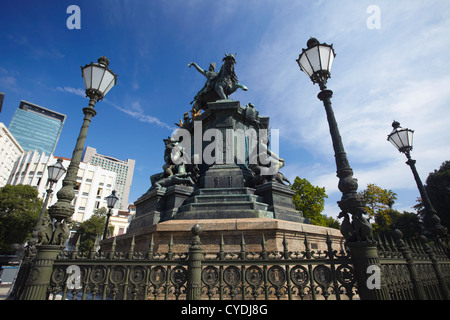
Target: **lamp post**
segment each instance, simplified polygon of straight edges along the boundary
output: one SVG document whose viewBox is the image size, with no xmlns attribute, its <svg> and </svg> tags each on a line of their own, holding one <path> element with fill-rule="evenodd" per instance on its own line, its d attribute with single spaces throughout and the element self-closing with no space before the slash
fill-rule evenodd
<svg viewBox="0 0 450 320">
<path fill-rule="evenodd" d="M 44 218 L 49 200 L 50 196 L 53 192 L 53 185 L 65 174 L 66 170 L 62 164 L 63 160 L 62 158 L 58 158 L 56 163 L 52 165 L 48 166 L 48 177 L 49 187 L 46 191 L 46 195 L 40 214 L 39 218 L 36 224 L 32 233 L 32 236 L 29 242 L 29 254 L 30 256 L 34 255 L 35 247 L 39 240 L 38 233 L 41 232 L 41 228 L 43 225 Z"/>
<path fill-rule="evenodd" d="M 68 230 L 67 223 L 71 218 L 74 212 L 73 207 L 71 203 L 75 196 L 74 188 L 82 153 L 87 135 L 88 130 L 91 120 L 96 114 L 94 107 L 97 101 L 102 100 L 109 91 L 117 82 L 117 76 L 108 68 L 109 62 L 108 58 L 104 57 L 100 57 L 97 63 L 91 63 L 81 68 L 86 90 L 86 95 L 89 99 L 89 106 L 82 109 L 85 116 L 82 125 L 65 179 L 63 181 L 63 186 L 57 194 L 58 200 L 53 206 L 49 208 L 49 213 L 51 217 L 57 220 L 57 225 L 63 230 L 55 230 L 54 234 L 49 244 L 56 244 L 60 243 L 62 239 L 68 237 Z"/>
<path fill-rule="evenodd" d="M 440 224 L 440 220 L 429 198 L 418 173 L 415 165 L 416 161 L 412 159 L 410 153 L 413 148 L 413 135 L 414 131 L 410 129 L 401 127 L 399 122 L 394 120 L 392 124 L 393 130 L 388 136 L 387 140 L 392 143 L 399 152 L 404 153 L 407 158 L 406 164 L 410 166 L 425 208 L 424 226 L 433 236 L 439 236 L 447 233 L 447 229 Z"/>
<path fill-rule="evenodd" d="M 321 90 L 317 97 L 323 102 L 325 108 L 334 150 L 337 170 L 337 176 L 339 179 L 338 188 L 342 193 L 342 197 L 338 204 L 343 213 L 351 213 L 355 220 L 355 216 L 358 220 L 365 219 L 361 216 L 365 211 L 365 201 L 357 192 L 358 185 L 356 180 L 353 176 L 353 171 L 349 164 L 344 148 L 337 124 L 331 104 L 332 91 L 327 89 L 326 84 L 331 75 L 330 71 L 335 57 L 335 53 L 332 45 L 321 43 L 315 38 L 310 38 L 307 42 L 307 49 L 303 49 L 297 61 L 301 70 L 306 73 L 314 84 L 318 84 Z M 366 221 L 362 221 L 367 226 L 365 237 L 370 236 L 369 231 L 371 232 L 370 224 Z"/>
<path fill-rule="evenodd" d="M 88 107 L 83 108 L 84 118 L 66 175 L 62 183 L 63 187 L 57 193 L 57 202 L 48 209 L 50 219 L 44 219 L 37 237 L 42 239 L 37 247 L 36 257 L 32 264 L 30 274 L 26 283 L 22 294 L 20 294 L 20 299 L 27 300 L 45 300 L 48 295 L 48 287 L 53 270 L 53 264 L 70 233 L 69 226 L 74 209 L 71 203 L 75 196 L 74 189 L 82 153 L 87 135 L 88 130 L 91 120 L 96 114 L 94 107 L 97 102 L 102 99 L 117 82 L 117 75 L 108 68 L 109 62 L 108 58 L 104 57 L 100 57 L 97 63 L 91 63 L 81 68 L 86 90 L 86 95 L 89 99 L 89 103 Z M 54 227 L 51 220 L 55 220 Z"/>
<path fill-rule="evenodd" d="M 342 211 L 339 216 L 344 218 L 341 228 L 342 233 L 351 252 L 360 298 L 366 300 L 383 300 L 388 298 L 386 285 L 381 275 L 380 284 L 379 288 L 368 288 L 368 275 L 365 271 L 371 266 L 377 266 L 381 269 L 376 243 L 372 237 L 372 225 L 362 216 L 365 212 L 365 201 L 357 192 L 358 186 L 357 181 L 353 176 L 353 171 L 349 164 L 345 151 L 331 104 L 332 91 L 327 89 L 326 84 L 331 75 L 330 71 L 335 57 L 333 46 L 325 43 L 320 43 L 316 38 L 310 38 L 307 42 L 307 48 L 302 50 L 297 62 L 301 70 L 306 73 L 314 84 L 318 84 L 321 90 L 318 97 L 324 104 L 334 151 L 337 170 L 337 176 L 339 180 L 338 187 L 342 194 L 342 199 L 338 201 L 338 205 Z M 352 221 L 349 220 L 349 212 L 352 217 Z"/>
<path fill-rule="evenodd" d="M 111 214 L 111 210 L 113 209 L 115 205 L 118 200 L 118 198 L 115 194 L 116 191 L 114 190 L 113 189 L 112 194 L 107 197 L 106 196 L 107 206 L 109 210 L 107 214 L 107 217 L 104 231 L 102 240 L 105 240 L 107 235 L 107 231 Z"/>
<path fill-rule="evenodd" d="M 36 246 L 42 238 L 39 234 L 42 232 L 42 227 L 44 225 L 44 219 L 49 199 L 53 191 L 53 185 L 58 182 L 58 181 L 66 171 L 66 170 L 62 164 L 63 160 L 62 158 L 58 158 L 55 164 L 48 166 L 48 175 L 49 187 L 46 191 L 46 195 L 39 218 L 34 228 L 30 239 L 25 249 L 21 265 L 11 292 L 8 299 L 14 299 L 18 298 L 28 276 L 30 272 L 31 263 L 36 255 Z"/>
</svg>

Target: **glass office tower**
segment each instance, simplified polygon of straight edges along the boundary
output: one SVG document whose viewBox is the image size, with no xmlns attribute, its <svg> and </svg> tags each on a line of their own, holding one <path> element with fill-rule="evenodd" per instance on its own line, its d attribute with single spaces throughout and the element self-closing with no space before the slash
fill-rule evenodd
<svg viewBox="0 0 450 320">
<path fill-rule="evenodd" d="M 9 126 L 9 130 L 14 137 L 25 151 L 33 151 L 37 149 L 40 153 L 45 152 L 45 154 L 49 155 L 53 153 L 55 149 L 61 133 L 66 117 L 65 115 L 22 100 L 11 121 Z"/>
</svg>

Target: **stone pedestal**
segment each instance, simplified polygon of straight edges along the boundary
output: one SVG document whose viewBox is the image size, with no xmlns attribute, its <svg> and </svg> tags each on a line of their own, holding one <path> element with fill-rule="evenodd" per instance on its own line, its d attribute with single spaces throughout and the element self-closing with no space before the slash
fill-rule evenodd
<svg viewBox="0 0 450 320">
<path fill-rule="evenodd" d="M 227 163 L 216 163 L 209 165 L 203 161 L 199 166 L 199 178 L 194 188 L 178 184 L 166 188 L 150 190 L 135 202 L 136 208 L 136 215 L 128 230 L 130 232 L 172 219 L 179 220 L 213 219 L 272 218 L 301 223 L 310 222 L 303 217 L 301 212 L 296 211 L 292 203 L 293 191 L 287 186 L 275 181 L 270 182 L 257 187 L 253 172 L 247 167 L 250 159 L 249 146 L 258 142 L 259 129 L 268 129 L 269 118 L 259 116 L 256 110 L 251 106 L 242 107 L 238 101 L 226 100 L 220 100 L 208 104 L 208 109 L 194 121 L 201 121 L 201 129 L 197 133 L 195 125 L 186 120 L 186 128 L 192 129 L 194 145 L 191 152 L 199 152 L 195 146 L 195 142 L 201 141 L 201 151 L 205 150 L 211 142 L 198 139 L 199 134 L 203 135 L 206 130 L 213 129 L 219 130 L 223 140 L 217 142 L 223 149 L 218 148 L 215 152 L 223 152 L 223 160 Z M 257 135 L 247 135 L 250 131 Z"/>
<path fill-rule="evenodd" d="M 343 250 L 344 240 L 339 230 L 330 228 L 270 218 L 248 218 L 246 219 L 212 219 L 172 220 L 163 222 L 150 226 L 116 237 L 116 251 L 126 252 L 130 250 L 132 238 L 134 237 L 135 244 L 134 251 L 146 252 L 150 246 L 153 237 L 154 252 L 167 253 L 169 248 L 169 243 L 173 243 L 173 253 L 187 253 L 192 240 L 192 227 L 198 223 L 202 229 L 201 240 L 203 251 L 209 253 L 219 253 L 220 244 L 223 239 L 226 252 L 240 252 L 242 236 L 245 242 L 247 251 L 252 252 L 260 252 L 262 241 L 264 236 L 267 251 L 284 251 L 283 240 L 287 239 L 289 251 L 305 251 L 304 241 L 306 235 L 313 251 L 323 251 L 327 249 L 326 241 L 327 233 L 330 237 L 335 250 Z M 113 239 L 103 240 L 102 251 L 109 252 Z"/>
<path fill-rule="evenodd" d="M 295 209 L 292 200 L 293 196 L 295 192 L 287 186 L 276 182 L 272 181 L 257 187 L 255 191 L 255 195 L 261 196 L 263 202 L 269 205 L 267 210 L 273 212 L 273 218 L 295 222 L 309 223 L 309 219 L 303 217 L 301 213 Z"/>
<path fill-rule="evenodd" d="M 255 190 L 251 188 L 204 188 L 198 190 L 179 208 L 177 213 L 173 218 L 177 220 L 198 219 L 217 219 L 240 218 L 273 218 L 273 212 L 268 211 L 268 205 L 262 201 L 262 198 L 254 194 Z"/>
<path fill-rule="evenodd" d="M 193 187 L 181 185 L 174 185 L 162 190 L 154 189 L 149 191 L 138 199 L 135 203 L 136 207 L 136 215 L 129 225 L 128 232 L 131 232 L 150 225 L 154 225 L 160 222 L 172 219 L 175 214 L 186 199 L 193 193 L 194 189 Z"/>
</svg>

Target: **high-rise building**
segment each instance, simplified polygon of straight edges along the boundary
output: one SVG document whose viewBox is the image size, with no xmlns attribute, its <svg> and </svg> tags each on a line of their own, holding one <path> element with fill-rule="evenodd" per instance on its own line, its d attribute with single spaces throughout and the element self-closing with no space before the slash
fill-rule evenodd
<svg viewBox="0 0 450 320">
<path fill-rule="evenodd" d="M 60 136 L 66 117 L 66 115 L 59 113 L 26 101 L 22 100 L 11 121 L 9 126 L 9 130 L 25 151 L 32 151 L 37 150 L 41 153 L 44 152 L 48 155 L 53 154 Z"/>
<path fill-rule="evenodd" d="M 23 149 L 6 127 L 3 123 L 0 122 L 0 188 L 6 185 L 10 175 L 11 175 L 14 165 L 15 161 L 24 153 Z"/>
<path fill-rule="evenodd" d="M 98 154 L 96 149 L 88 146 L 83 152 L 82 161 L 117 173 L 116 181 L 115 183 L 116 189 L 116 194 L 119 199 L 118 202 L 118 208 L 121 210 L 127 210 L 128 206 L 129 195 L 134 171 L 135 161 L 136 160 L 128 159 L 124 161 L 108 156 Z"/>
</svg>

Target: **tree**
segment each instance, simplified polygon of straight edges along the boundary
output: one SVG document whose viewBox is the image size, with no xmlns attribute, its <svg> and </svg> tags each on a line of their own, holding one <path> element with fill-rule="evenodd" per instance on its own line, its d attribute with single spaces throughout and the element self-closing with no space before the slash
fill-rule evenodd
<svg viewBox="0 0 450 320">
<path fill-rule="evenodd" d="M 394 204 L 397 199 L 397 194 L 390 190 L 384 189 L 374 184 L 368 184 L 366 189 L 360 192 L 359 191 L 359 195 L 365 199 L 366 203 L 366 211 L 369 215 L 369 217 L 374 219 L 373 228 L 375 232 L 386 232 L 391 231 L 391 226 L 396 218 L 401 214 L 397 211 L 392 209 Z"/>
<path fill-rule="evenodd" d="M 13 243 L 24 244 L 30 237 L 32 231 L 38 220 L 43 204 L 42 200 L 38 198 L 38 194 L 37 190 L 30 186 L 26 185 L 17 185 L 15 186 L 9 185 L 0 188 L 0 251 L 8 251 Z"/>
<path fill-rule="evenodd" d="M 450 161 L 446 161 L 440 166 L 439 170 L 434 170 L 434 172 L 430 173 L 426 180 L 425 189 L 432 204 L 438 215 L 441 220 L 441 224 L 450 229 Z"/>
<path fill-rule="evenodd" d="M 92 216 L 87 220 L 83 222 L 79 225 L 78 231 L 80 238 L 81 236 L 80 242 L 79 251 L 83 253 L 87 253 L 93 248 L 96 238 L 102 235 L 105 227 L 106 219 L 106 215 L 107 209 L 103 207 L 102 208 L 95 210 Z"/>
<path fill-rule="evenodd" d="M 293 203 L 296 209 L 303 212 L 304 217 L 309 218 L 314 225 L 326 226 L 335 228 L 339 228 L 339 222 L 331 217 L 322 214 L 325 203 L 325 198 L 328 198 L 324 188 L 312 185 L 307 179 L 303 179 L 296 177 L 294 182 L 290 188 L 295 191 L 293 198 Z"/>
<path fill-rule="evenodd" d="M 422 230 L 421 222 L 419 216 L 414 213 L 404 211 L 403 213 L 398 215 L 395 219 L 391 227 L 391 231 L 398 229 L 402 231 L 404 238 L 409 238 L 414 237 L 421 234 Z"/>
</svg>

